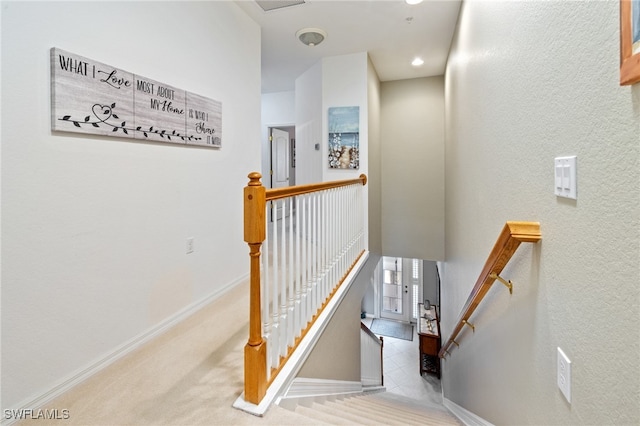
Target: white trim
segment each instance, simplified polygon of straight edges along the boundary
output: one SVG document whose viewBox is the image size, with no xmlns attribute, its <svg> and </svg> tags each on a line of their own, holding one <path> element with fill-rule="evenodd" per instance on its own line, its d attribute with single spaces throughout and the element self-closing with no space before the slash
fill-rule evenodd
<svg viewBox="0 0 640 426">
<path fill-rule="evenodd" d="M 463 423 L 468 426 L 493 426 L 493 424 L 487 421 L 473 413 L 458 405 L 452 401 L 444 397 L 443 398 L 443 403 L 445 407 Z"/>
<path fill-rule="evenodd" d="M 354 381 L 344 381 L 309 378 L 301 378 L 299 377 L 294 379 L 282 397 L 284 399 L 302 397 L 311 397 L 329 395 L 356 393 L 361 393 L 363 389 L 362 383 Z"/>
<path fill-rule="evenodd" d="M 64 378 L 56 385 L 39 395 L 28 399 L 19 404 L 17 410 L 41 407 L 107 367 L 145 344 L 195 313 L 213 301 L 243 282 L 248 281 L 249 275 L 245 274 L 240 277 L 198 301 L 184 308 L 168 318 L 124 343 L 93 364 Z M 6 426 L 15 423 L 17 419 L 7 421 L 3 418 L 1 425 Z"/>
<path fill-rule="evenodd" d="M 274 401 L 282 394 L 282 390 L 290 386 L 296 375 L 311 352 L 316 343 L 318 338 L 322 333 L 344 297 L 355 280 L 357 275 L 369 256 L 369 252 L 365 251 L 358 261 L 354 266 L 325 308 L 296 348 L 287 362 L 271 384 L 268 389 L 264 397 L 258 405 L 245 401 L 244 396 L 244 391 L 234 402 L 233 407 L 257 416 L 263 416 Z"/>
</svg>

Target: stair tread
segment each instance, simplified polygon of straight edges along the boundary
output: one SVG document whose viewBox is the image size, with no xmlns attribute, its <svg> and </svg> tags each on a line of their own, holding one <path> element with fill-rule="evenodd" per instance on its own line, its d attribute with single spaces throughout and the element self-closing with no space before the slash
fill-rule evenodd
<svg viewBox="0 0 640 426">
<path fill-rule="evenodd" d="M 354 425 L 369 425 L 374 426 L 383 424 L 391 426 L 418 425 L 424 426 L 429 425 L 458 425 L 462 424 L 444 406 L 431 402 L 425 402 L 401 395 L 385 392 L 378 392 L 369 394 L 362 394 L 341 398 L 330 399 L 324 398 L 318 400 L 309 405 L 298 405 L 294 412 L 309 418 L 317 424 Z"/>
<path fill-rule="evenodd" d="M 423 420 L 424 416 L 389 407 L 379 407 L 371 402 L 367 402 L 348 400 L 350 401 L 343 401 L 339 409 L 344 411 L 348 411 L 375 420 L 383 418 L 390 420 L 398 420 L 402 419 L 408 421 L 418 421 Z M 359 400 L 362 398 L 352 398 L 355 400 Z"/>
<path fill-rule="evenodd" d="M 412 398 L 396 394 L 386 393 L 380 394 L 372 395 L 366 400 L 372 402 L 377 405 L 384 406 L 401 407 L 407 411 L 419 413 L 430 413 L 434 411 L 438 411 L 450 415 L 449 412 L 444 405 L 412 399 Z"/>
<path fill-rule="evenodd" d="M 300 414 L 311 419 L 325 421 L 329 424 L 336 425 L 358 425 L 359 423 L 344 418 L 340 416 L 336 416 L 335 414 L 329 413 L 324 410 L 318 408 L 318 407 L 324 405 L 320 403 L 314 403 L 309 407 L 300 405 L 296 407 L 294 413 Z"/>
<path fill-rule="evenodd" d="M 449 414 L 439 411 L 420 411 L 422 412 L 409 411 L 392 407 L 384 406 L 377 406 L 373 403 L 369 403 L 365 405 L 359 403 L 351 406 L 358 410 L 366 410 L 372 413 L 378 413 L 381 415 L 388 415 L 384 413 L 393 413 L 393 418 L 418 419 L 428 417 L 445 417 Z"/>
</svg>

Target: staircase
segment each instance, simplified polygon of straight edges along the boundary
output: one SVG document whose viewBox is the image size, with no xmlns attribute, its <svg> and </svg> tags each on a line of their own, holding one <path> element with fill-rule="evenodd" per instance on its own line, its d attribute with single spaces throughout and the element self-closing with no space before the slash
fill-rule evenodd
<svg viewBox="0 0 640 426">
<path fill-rule="evenodd" d="M 392 393 L 383 392 L 377 393 L 361 394 L 341 399 L 327 399 L 323 401 L 317 399 L 315 402 L 297 405 L 293 411 L 298 414 L 309 418 L 311 424 L 352 425 L 439 425 L 462 425 L 443 405 L 427 403 Z"/>
</svg>

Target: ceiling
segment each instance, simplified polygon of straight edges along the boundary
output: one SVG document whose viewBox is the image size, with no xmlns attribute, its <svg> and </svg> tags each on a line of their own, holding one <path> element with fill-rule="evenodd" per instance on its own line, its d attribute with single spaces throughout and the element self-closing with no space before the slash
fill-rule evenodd
<svg viewBox="0 0 640 426">
<path fill-rule="evenodd" d="M 409 5 L 402 0 L 306 0 L 301 4 L 264 11 L 255 0 L 237 0 L 238 5 L 260 25 L 262 37 L 262 93 L 268 93 L 294 90 L 295 79 L 324 57 L 363 52 L 368 53 L 381 81 L 388 81 L 431 76 L 444 74 L 445 66 L 462 0 L 426 0 L 417 5 Z M 306 46 L 297 39 L 296 32 L 306 27 L 319 28 L 327 32 L 327 37 L 321 44 L 312 47 Z M 417 56 L 422 57 L 424 64 L 419 67 L 412 66 L 411 61 Z M 283 1 L 268 0 L 261 3 L 296 3 L 296 1 Z"/>
</svg>

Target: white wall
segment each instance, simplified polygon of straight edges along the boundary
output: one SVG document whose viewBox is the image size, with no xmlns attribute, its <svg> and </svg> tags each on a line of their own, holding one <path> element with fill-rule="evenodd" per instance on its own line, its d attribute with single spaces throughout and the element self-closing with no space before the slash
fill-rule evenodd
<svg viewBox="0 0 640 426">
<path fill-rule="evenodd" d="M 270 166 L 270 156 L 269 127 L 280 127 L 293 125 L 295 122 L 295 91 L 281 92 L 262 94 L 262 107 L 261 111 L 262 117 L 261 121 L 262 147 L 262 164 L 261 173 L 263 177 L 262 181 L 264 186 L 269 186 L 270 180 L 265 178 L 269 176 Z M 296 137 L 292 133 L 289 137 Z"/>
<path fill-rule="evenodd" d="M 320 61 L 295 80 L 295 114 L 296 136 L 296 171 L 295 180 L 298 185 L 320 182 L 322 181 L 322 150 L 315 150 L 315 144 L 322 145 L 322 111 L 323 107 L 322 98 L 322 62 Z"/>
<path fill-rule="evenodd" d="M 382 196 L 382 249 L 385 256 L 438 260 L 444 259 L 444 232 L 445 226 L 444 201 L 444 77 L 429 77 L 381 83 L 381 118 Z"/>
<path fill-rule="evenodd" d="M 322 132 L 323 138 L 321 142 L 323 181 L 330 181 L 356 178 L 361 174 L 368 174 L 368 56 L 366 52 L 322 58 L 322 70 L 323 74 L 322 83 L 323 106 L 322 115 Z M 328 163 L 328 109 L 335 107 L 347 107 L 350 106 L 358 106 L 360 115 L 359 137 L 360 155 L 360 164 L 358 170 L 337 169 L 330 169 Z"/>
<path fill-rule="evenodd" d="M 519 2 L 464 2 L 446 73 L 446 260 L 442 285 L 442 331 L 447 337 L 500 231 L 506 220 L 540 221 L 543 240 L 537 245 L 523 245 L 502 274 L 516 285 L 512 296 L 498 283 L 472 317 L 476 333 L 464 332 L 442 366 L 445 397 L 495 424 L 640 424 L 640 285 L 640 87 L 619 87 L 619 2 Z M 578 201 L 557 198 L 554 194 L 554 156 L 578 156 Z M 560 346 L 572 362 L 572 400 L 569 405 L 556 386 L 556 349 Z"/>
<path fill-rule="evenodd" d="M 373 253 L 380 255 L 382 254 L 382 230 L 381 211 L 382 199 L 381 190 L 382 174 L 381 137 L 380 133 L 381 123 L 381 115 L 380 82 L 376 71 L 369 57 L 368 62 L 368 140 L 367 148 L 368 154 L 368 183 L 367 181 L 369 202 L 368 208 L 369 234 L 369 250 Z"/>
<path fill-rule="evenodd" d="M 247 277 L 247 249 L 243 239 L 241 192 L 248 172 L 260 169 L 260 28 L 232 2 L 159 2 L 151 4 L 143 2 L 2 2 L 2 408 L 25 405 L 107 359 L 188 309 Z M 53 46 L 223 102 L 222 149 L 215 150 L 103 137 L 50 132 L 49 49 Z M 195 237 L 195 253 L 186 255 L 185 246 L 187 237 Z"/>
<path fill-rule="evenodd" d="M 321 167 L 323 175 L 322 181 L 331 181 L 357 178 L 362 174 L 368 175 L 369 143 L 368 137 L 369 133 L 368 118 L 369 96 L 369 80 L 370 76 L 369 59 L 366 52 L 322 58 L 322 94 L 323 98 L 322 121 L 322 133 L 321 150 L 322 154 Z M 360 121 L 359 126 L 359 146 L 360 154 L 359 169 L 355 170 L 339 169 L 330 169 L 328 163 L 328 109 L 334 107 L 347 107 L 349 106 L 359 106 Z M 368 197 L 369 187 L 365 184 L 364 193 L 365 217 L 364 229 L 369 229 L 368 214 Z M 369 248 L 368 235 L 365 233 L 365 247 Z"/>
</svg>

